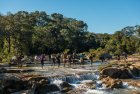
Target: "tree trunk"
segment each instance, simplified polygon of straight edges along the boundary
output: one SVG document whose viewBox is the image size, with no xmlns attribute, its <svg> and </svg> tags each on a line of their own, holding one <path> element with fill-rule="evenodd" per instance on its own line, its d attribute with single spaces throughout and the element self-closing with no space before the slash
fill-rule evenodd
<svg viewBox="0 0 140 94">
<path fill-rule="evenodd" d="M 11 39 L 9 34 L 8 41 L 8 53 L 12 52 L 11 51 Z"/>
</svg>

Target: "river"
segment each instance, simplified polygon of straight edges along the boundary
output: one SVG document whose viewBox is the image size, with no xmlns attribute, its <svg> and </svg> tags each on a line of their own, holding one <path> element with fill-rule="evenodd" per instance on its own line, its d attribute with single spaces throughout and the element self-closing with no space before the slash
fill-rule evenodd
<svg viewBox="0 0 140 94">
<path fill-rule="evenodd" d="M 71 68 L 67 67 L 65 69 L 62 65 L 59 69 L 57 66 L 53 66 L 46 64 L 43 69 L 37 65 L 31 66 L 33 67 L 27 67 L 23 69 L 31 69 L 35 71 L 25 73 L 21 73 L 26 75 L 29 74 L 36 74 L 42 75 L 49 78 L 50 82 L 57 85 L 59 88 L 59 85 L 63 82 L 67 82 L 73 86 L 74 87 L 73 90 L 78 90 L 78 92 L 81 92 L 76 94 L 135 94 L 140 93 L 140 88 L 129 85 L 125 82 L 123 82 L 123 88 L 119 89 L 108 89 L 101 83 L 103 82 L 99 80 L 99 77 L 100 75 L 97 69 L 99 65 L 104 64 L 106 63 L 104 63 L 96 62 L 98 63 L 93 63 L 92 67 L 90 64 L 82 65 L 72 66 Z M 84 83 L 82 82 L 87 82 L 89 81 L 93 81 L 94 83 L 94 88 L 90 88 Z M 18 69 L 15 67 L 5 67 L 10 70 L 11 69 Z M 56 94 L 61 93 L 59 91 L 57 92 L 53 92 L 48 94 Z M 19 93 L 12 93 L 15 94 L 21 94 Z"/>
</svg>

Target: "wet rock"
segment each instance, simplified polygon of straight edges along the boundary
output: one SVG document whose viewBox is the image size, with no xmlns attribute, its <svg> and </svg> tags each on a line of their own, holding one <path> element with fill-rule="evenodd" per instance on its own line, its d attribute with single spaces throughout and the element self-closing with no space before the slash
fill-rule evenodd
<svg viewBox="0 0 140 94">
<path fill-rule="evenodd" d="M 136 87 L 140 88 L 140 80 L 132 79 L 126 79 L 128 80 L 123 80 L 123 81 L 128 83 L 128 84 L 133 86 Z"/>
<path fill-rule="evenodd" d="M 104 78 L 109 77 L 106 75 L 100 75 L 99 80 L 103 79 Z"/>
<path fill-rule="evenodd" d="M 83 81 L 80 83 L 86 85 L 87 88 L 94 89 L 96 88 L 96 82 L 92 80 L 87 80 Z"/>
<path fill-rule="evenodd" d="M 50 82 L 47 77 L 42 76 L 38 76 L 36 77 L 31 77 L 27 80 L 32 81 L 33 81 L 41 83 L 41 82 L 46 81 L 46 84 L 50 84 Z"/>
<path fill-rule="evenodd" d="M 94 84 L 95 82 L 96 81 L 89 80 L 85 80 L 80 83 L 82 84 Z"/>
<path fill-rule="evenodd" d="M 130 70 L 133 74 L 135 77 L 140 77 L 140 70 L 137 68 L 133 66 L 130 66 Z"/>
<path fill-rule="evenodd" d="M 134 77 L 130 70 L 127 68 L 123 68 L 125 69 L 121 69 L 121 72 L 119 77 L 118 78 L 124 79 L 133 78 Z"/>
<path fill-rule="evenodd" d="M 49 81 L 46 79 L 47 80 L 43 79 L 39 81 L 39 84 L 50 84 L 50 81 Z"/>
<path fill-rule="evenodd" d="M 105 78 L 103 78 L 102 81 L 103 84 L 105 84 L 106 88 L 122 88 L 123 86 L 123 84 L 121 80 L 117 79 L 113 79 L 109 77 Z"/>
<path fill-rule="evenodd" d="M 13 75 L 1 75 L 0 82 L 1 91 L 3 91 L 7 94 L 8 94 L 19 91 L 25 89 L 27 89 L 27 84 L 28 82 L 27 81 L 23 81 L 23 80 Z"/>
<path fill-rule="evenodd" d="M 29 79 L 28 82 L 28 86 L 31 87 L 34 85 L 37 86 L 42 86 L 50 84 L 50 81 L 45 77 L 33 77 Z"/>
<path fill-rule="evenodd" d="M 7 83 L 8 84 L 4 87 L 4 91 L 5 91 L 10 93 L 22 90 L 27 89 L 27 82 L 25 81 L 17 81 L 13 80 L 9 80 L 3 83 Z"/>
<path fill-rule="evenodd" d="M 101 72 L 100 71 L 101 75 L 105 75 L 111 77 L 112 78 L 116 78 L 125 79 L 134 78 L 136 75 L 136 77 L 139 76 L 140 72 L 140 70 L 139 70 L 136 68 L 131 66 L 130 68 L 124 68 L 126 67 L 122 68 L 116 68 L 110 67 L 104 68 Z"/>
<path fill-rule="evenodd" d="M 61 90 L 62 91 L 60 92 L 65 93 L 73 89 L 73 86 L 71 85 L 67 82 L 63 82 L 60 84 Z"/>
<path fill-rule="evenodd" d="M 85 89 L 81 89 L 77 88 L 72 90 L 66 93 L 69 94 L 84 94 L 85 91 L 86 93 L 86 90 Z"/>
<path fill-rule="evenodd" d="M 8 71 L 4 68 L 0 68 L 0 73 L 6 73 Z"/>
<path fill-rule="evenodd" d="M 60 91 L 59 87 L 54 84 L 41 85 L 41 84 L 37 86 L 36 85 L 35 94 L 45 94 L 53 92 Z"/>
<path fill-rule="evenodd" d="M 114 78 L 118 78 L 120 76 L 121 72 L 121 70 L 117 68 L 107 67 L 109 68 L 104 68 L 101 72 L 102 75 L 106 75 L 111 77 Z"/>
<path fill-rule="evenodd" d="M 54 85 L 50 85 L 50 81 L 45 77 L 37 76 L 39 77 L 31 77 L 28 79 L 24 79 L 24 76 L 23 78 L 19 76 L 11 74 L 3 74 L 5 75 L 0 75 L 0 85 L 2 88 L 0 91 L 3 91 L 7 93 L 5 94 L 8 94 L 21 91 L 22 90 L 30 90 L 32 87 L 32 85 L 34 89 L 36 86 L 36 90 L 40 93 L 37 93 L 38 94 L 47 94 L 45 93 L 41 93 L 39 92 L 45 92 L 58 91 L 59 89 L 58 87 Z M 38 90 L 40 89 L 43 91 Z M 2 92 L 1 94 L 3 94 Z M 46 90 L 48 91 L 45 91 Z"/>
</svg>

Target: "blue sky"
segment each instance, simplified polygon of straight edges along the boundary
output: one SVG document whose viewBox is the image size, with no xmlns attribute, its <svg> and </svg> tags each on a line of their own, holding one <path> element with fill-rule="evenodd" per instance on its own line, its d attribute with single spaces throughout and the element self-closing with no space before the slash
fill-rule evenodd
<svg viewBox="0 0 140 94">
<path fill-rule="evenodd" d="M 99 33 L 114 33 L 114 32 L 122 29 L 123 27 L 130 26 L 140 25 L 140 0 L 0 0 L 0 13 L 5 14 L 10 11 L 10 12 L 14 13 L 21 10 L 29 11 L 29 12 L 38 10 L 41 11 L 45 11 L 49 14 L 54 13 L 60 13 L 64 15 L 66 17 L 76 18 L 76 19 L 85 21 L 88 25 L 88 30 L 92 32 Z"/>
</svg>

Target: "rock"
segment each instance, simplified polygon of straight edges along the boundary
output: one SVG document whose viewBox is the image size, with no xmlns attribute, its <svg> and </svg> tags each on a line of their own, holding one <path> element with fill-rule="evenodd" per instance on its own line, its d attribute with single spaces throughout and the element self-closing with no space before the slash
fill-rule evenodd
<svg viewBox="0 0 140 94">
<path fill-rule="evenodd" d="M 72 85 L 71 85 L 67 82 L 63 82 L 59 85 L 63 88 L 68 87 L 72 87 Z"/>
<path fill-rule="evenodd" d="M 102 81 L 104 85 L 105 83 L 106 88 L 122 88 L 123 86 L 123 84 L 121 80 L 117 79 L 113 79 L 109 77 L 105 78 L 103 78 Z"/>
<path fill-rule="evenodd" d="M 0 82 L 0 86 L 2 91 L 3 91 L 7 94 L 8 94 L 19 91 L 25 89 L 27 89 L 27 85 L 29 83 L 27 81 L 23 81 L 23 80 L 13 75 L 1 75 Z"/>
<path fill-rule="evenodd" d="M 136 87 L 140 88 L 140 80 L 130 79 L 125 80 L 123 81 L 128 83 L 128 84 L 133 86 Z"/>
<path fill-rule="evenodd" d="M 96 84 L 92 84 L 90 87 L 90 89 L 96 89 Z"/>
<path fill-rule="evenodd" d="M 80 83 L 81 85 L 79 87 L 79 88 L 84 89 L 95 89 L 96 87 L 96 82 L 91 80 L 85 80 Z"/>
<path fill-rule="evenodd" d="M 3 88 L 0 90 L 1 92 L 3 91 L 7 94 L 12 94 L 10 93 L 18 92 L 22 90 L 29 90 L 33 87 L 31 86 L 35 86 L 33 88 L 37 87 L 36 88 L 37 92 L 40 92 L 36 94 L 47 94 L 45 93 L 39 93 L 41 92 L 45 92 L 58 91 L 59 89 L 56 85 L 50 84 L 50 81 L 45 77 L 37 76 L 39 77 L 30 77 L 30 79 L 26 79 L 26 80 L 23 78 L 17 75 L 9 74 L 5 75 L 7 74 L 1 74 L 0 77 L 0 86 Z M 43 91 L 40 91 L 41 90 Z"/>
<path fill-rule="evenodd" d="M 82 84 L 94 84 L 95 82 L 91 80 L 85 80 L 80 83 Z"/>
<path fill-rule="evenodd" d="M 41 84 L 37 86 L 35 90 L 35 94 L 45 94 L 53 92 L 60 91 L 59 87 L 54 84 L 41 85 Z"/>
<path fill-rule="evenodd" d="M 94 89 L 96 88 L 96 82 L 91 80 L 85 80 L 80 83 L 83 84 L 87 86 L 87 88 Z"/>
<path fill-rule="evenodd" d="M 65 93 L 73 89 L 73 86 L 71 85 L 67 82 L 63 82 L 60 84 L 61 90 L 62 91 L 60 92 Z"/>
<path fill-rule="evenodd" d="M 37 76 L 39 77 L 33 77 L 29 79 L 28 80 L 28 86 L 31 87 L 34 85 L 37 86 L 42 86 L 50 84 L 50 81 L 45 77 Z"/>
<path fill-rule="evenodd" d="M 125 69 L 121 69 L 121 72 L 119 77 L 117 78 L 124 79 L 133 78 L 133 74 L 131 72 L 128 68 L 123 68 Z"/>
<path fill-rule="evenodd" d="M 140 69 L 139 71 L 136 67 L 132 67 L 132 65 L 130 68 L 126 67 L 128 68 L 122 67 L 124 68 L 118 68 L 114 67 L 116 68 L 110 67 L 105 68 L 100 72 L 101 74 L 102 75 L 108 76 L 112 78 L 116 78 L 125 79 L 134 78 L 135 76 L 138 77 L 140 73 Z M 101 76 L 101 78 L 102 78 L 102 77 Z"/>
<path fill-rule="evenodd" d="M 99 81 L 100 80 L 104 78 L 109 77 L 106 75 L 100 75 L 99 77 Z"/>
<path fill-rule="evenodd" d="M 4 68 L 0 68 L 0 73 L 6 73 L 8 71 Z"/>
<path fill-rule="evenodd" d="M 122 71 L 121 70 L 121 69 L 109 67 L 105 68 L 101 71 L 102 76 L 103 75 L 106 75 L 111 77 L 114 78 L 118 78 L 120 75 Z"/>
<path fill-rule="evenodd" d="M 42 85 L 49 84 L 50 84 L 50 81 L 43 79 L 39 81 L 39 84 L 44 84 Z"/>
<path fill-rule="evenodd" d="M 86 92 L 88 90 L 76 88 L 66 93 L 67 94 L 85 94 L 82 92 Z"/>
<path fill-rule="evenodd" d="M 35 77 L 31 77 L 28 79 L 31 83 L 32 81 L 35 82 L 41 83 L 50 84 L 50 82 L 47 77 L 39 76 Z"/>
<path fill-rule="evenodd" d="M 130 70 L 133 74 L 135 77 L 140 77 L 140 70 L 137 68 L 133 66 L 132 67 L 131 65 Z"/>
</svg>

